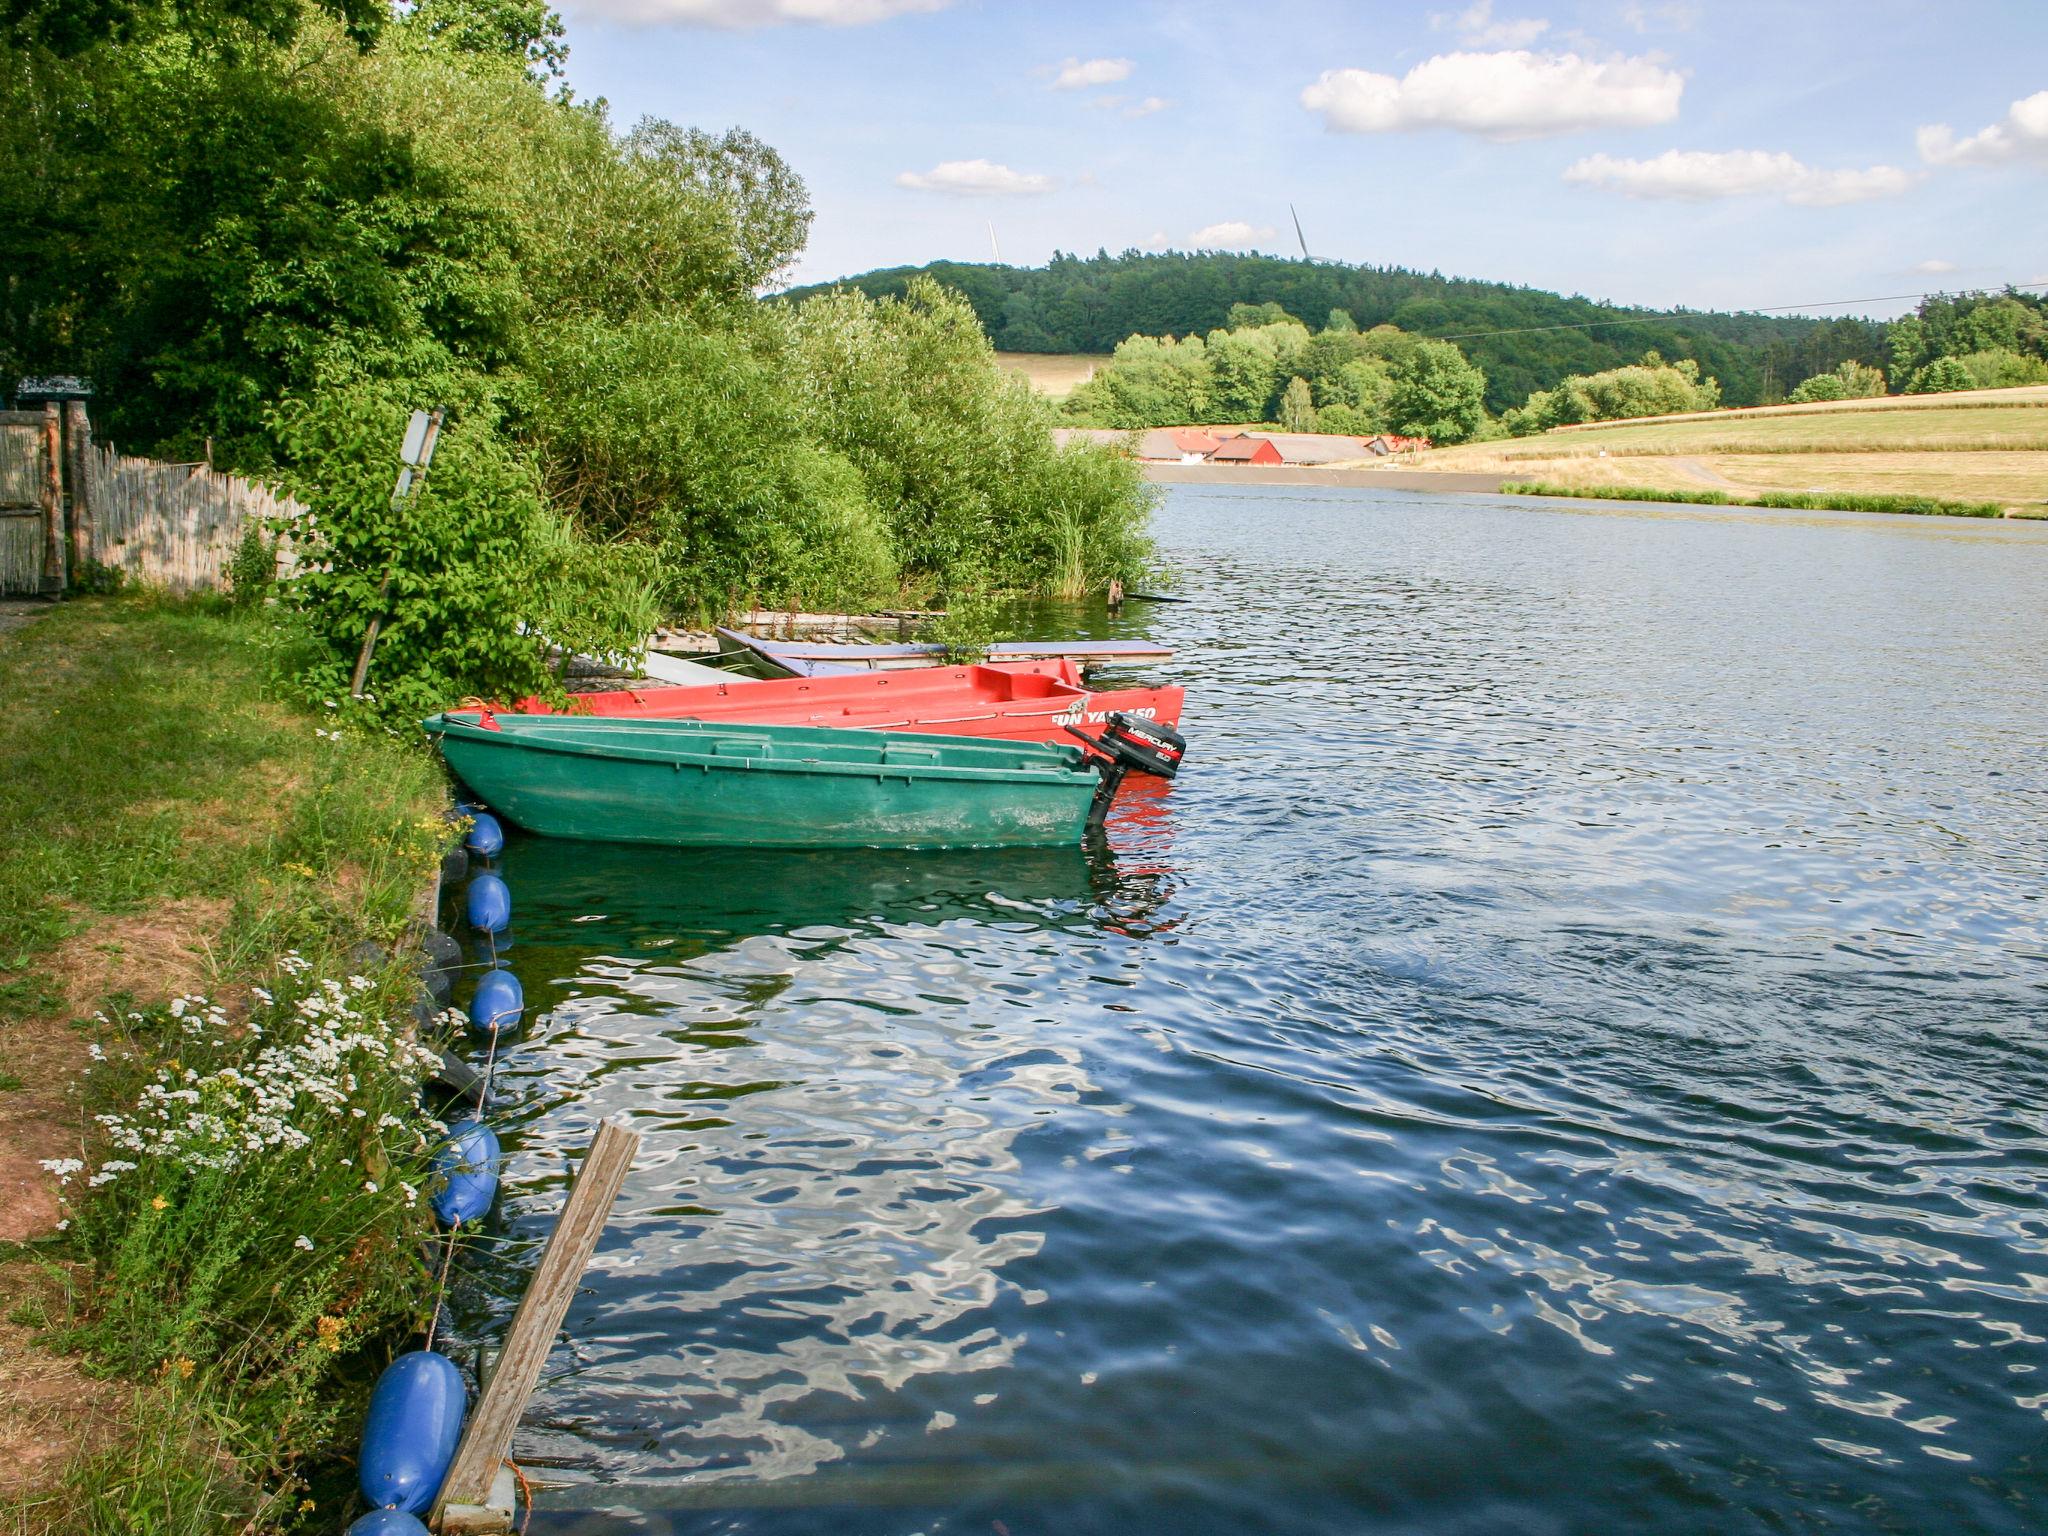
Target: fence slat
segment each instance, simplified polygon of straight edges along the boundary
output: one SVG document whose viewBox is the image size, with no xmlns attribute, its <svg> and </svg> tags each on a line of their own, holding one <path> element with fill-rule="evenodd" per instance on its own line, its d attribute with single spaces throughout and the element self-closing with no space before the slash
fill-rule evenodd
<svg viewBox="0 0 2048 1536">
<path fill-rule="evenodd" d="M 307 514 L 304 506 L 255 482 L 200 466 L 169 464 L 127 456 L 104 442 L 88 444 L 82 454 L 81 488 L 92 515 L 80 541 L 98 564 L 123 571 L 130 579 L 180 592 L 223 586 L 233 557 L 251 526 L 279 538 L 279 569 L 282 576 L 296 567 L 290 528 Z"/>
</svg>

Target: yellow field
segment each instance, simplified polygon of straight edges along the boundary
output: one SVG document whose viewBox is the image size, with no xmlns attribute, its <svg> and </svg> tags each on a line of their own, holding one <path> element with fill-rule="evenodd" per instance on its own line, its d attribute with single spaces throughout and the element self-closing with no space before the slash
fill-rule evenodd
<svg viewBox="0 0 2048 1536">
<path fill-rule="evenodd" d="M 1623 486 L 1731 492 L 1828 491 L 1924 495 L 1963 500 L 1994 500 L 2021 507 L 2048 504 L 2048 389 L 2037 388 L 1708 413 L 1643 422 L 1569 428 L 1531 437 L 1429 451 L 1401 468 L 1489 473 L 1586 487 Z"/>
<path fill-rule="evenodd" d="M 1005 370 L 1025 377 L 1035 391 L 1052 398 L 1062 398 L 1086 381 L 1108 360 L 1106 356 L 1090 354 L 1048 354 L 997 352 L 997 364 Z"/>
</svg>

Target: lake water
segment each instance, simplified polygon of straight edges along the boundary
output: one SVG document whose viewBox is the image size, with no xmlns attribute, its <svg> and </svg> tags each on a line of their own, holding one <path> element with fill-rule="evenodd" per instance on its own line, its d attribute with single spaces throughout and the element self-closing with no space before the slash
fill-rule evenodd
<svg viewBox="0 0 2048 1536">
<path fill-rule="evenodd" d="M 498 1257 L 473 1260 L 459 1288 L 465 1334 L 492 1337 L 598 1117 L 626 1116 L 647 1141 L 519 1441 L 543 1492 L 533 1531 L 867 1533 L 2039 1531 L 2048 1502 L 2048 527 L 1196 485 L 1171 489 L 1158 528 L 1189 603 L 1045 620 L 1172 641 L 1189 694 L 1187 771 L 1122 801 L 1103 850 L 959 855 L 699 855 L 516 840 L 505 858 L 530 1024 L 499 1068 L 508 1167 Z"/>
</svg>

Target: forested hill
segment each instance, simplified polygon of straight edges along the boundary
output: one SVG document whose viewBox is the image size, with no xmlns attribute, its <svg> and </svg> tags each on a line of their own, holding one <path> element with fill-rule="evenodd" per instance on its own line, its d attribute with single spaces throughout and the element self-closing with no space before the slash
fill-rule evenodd
<svg viewBox="0 0 2048 1536">
<path fill-rule="evenodd" d="M 1229 253 L 1129 253 L 1083 258 L 1059 254 L 1042 269 L 952 262 L 880 270 L 792 292 L 798 298 L 830 287 L 852 287 L 873 296 L 901 294 L 914 276 L 927 273 L 967 297 L 998 350 L 1107 353 L 1129 335 L 1185 335 L 1227 326 L 1232 305 L 1276 303 L 1315 329 L 1336 309 L 1348 311 L 1361 330 L 1386 323 L 1419 334 L 1450 337 L 1488 374 L 1487 407 L 1498 413 L 1574 374 L 1590 374 L 1637 360 L 1651 348 L 1670 358 L 1694 358 L 1721 383 L 1725 402 L 1739 406 L 1779 397 L 1799 381 L 1853 358 L 1867 363 L 1883 358 L 1884 326 L 1858 318 L 1822 320 L 1708 312 L 1667 315 L 1538 290 L 1409 270 Z M 1619 320 L 1635 322 L 1584 329 L 1531 330 Z"/>
</svg>

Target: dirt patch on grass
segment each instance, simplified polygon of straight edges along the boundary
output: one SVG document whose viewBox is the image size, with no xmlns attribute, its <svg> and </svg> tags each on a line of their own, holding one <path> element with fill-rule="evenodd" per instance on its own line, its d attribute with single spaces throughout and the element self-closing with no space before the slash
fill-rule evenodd
<svg viewBox="0 0 2048 1536">
<path fill-rule="evenodd" d="M 101 918 L 59 943 L 42 967 L 64 997 L 62 1014 L 23 1020 L 0 1029 L 0 1065 L 18 1086 L 0 1091 L 0 1241 L 22 1242 L 52 1233 L 61 1217 L 56 1179 L 41 1166 L 45 1160 L 85 1157 L 85 1135 L 78 1082 L 89 1061 L 89 1042 L 73 1021 L 88 1016 L 110 995 L 126 995 L 142 1002 L 158 1002 L 179 994 L 208 991 L 214 978 L 210 945 L 224 927 L 230 911 L 228 903 L 211 897 L 167 902 L 136 916 Z"/>
<path fill-rule="evenodd" d="M 106 1444 L 116 1419 L 122 1391 L 113 1383 L 86 1377 L 75 1358 L 49 1352 L 34 1343 L 36 1319 L 58 1320 L 64 1307 L 60 1284 L 50 1274 L 18 1261 L 0 1268 L 0 1294 L 8 1298 L 0 1323 L 0 1511 L 7 1533 L 41 1531 L 61 1510 L 52 1504 L 64 1467 L 78 1454 Z"/>
</svg>

